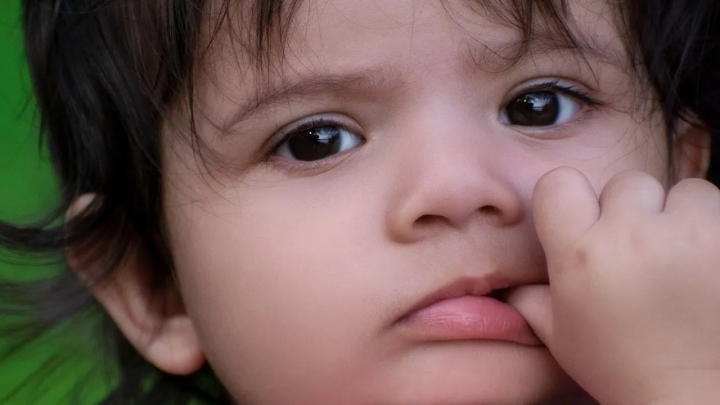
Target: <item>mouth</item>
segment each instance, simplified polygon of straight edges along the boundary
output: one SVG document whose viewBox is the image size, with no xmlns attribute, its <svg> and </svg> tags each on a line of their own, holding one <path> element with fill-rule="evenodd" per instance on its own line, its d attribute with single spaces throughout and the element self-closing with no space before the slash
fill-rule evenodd
<svg viewBox="0 0 720 405">
<path fill-rule="evenodd" d="M 446 341 L 479 340 L 512 342 L 524 345 L 535 346 L 542 345 L 525 320 L 514 308 L 506 303 L 507 289 L 518 284 L 498 278 L 485 277 L 483 278 L 465 278 L 459 279 L 422 298 L 397 320 L 396 325 L 411 341 Z"/>
</svg>

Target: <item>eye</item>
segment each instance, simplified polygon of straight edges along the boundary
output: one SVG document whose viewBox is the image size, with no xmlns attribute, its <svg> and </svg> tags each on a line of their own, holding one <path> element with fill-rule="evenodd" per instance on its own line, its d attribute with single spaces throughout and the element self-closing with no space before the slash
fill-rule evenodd
<svg viewBox="0 0 720 405">
<path fill-rule="evenodd" d="M 336 124 L 319 122 L 310 122 L 291 130 L 283 139 L 277 148 L 275 154 L 288 159 L 307 162 L 322 160 L 345 151 L 358 147 L 364 142 L 362 137 L 343 127 Z"/>
<path fill-rule="evenodd" d="M 566 94 L 559 90 L 543 90 L 527 92 L 512 100 L 500 113 L 500 120 L 503 124 L 508 125 L 528 127 L 545 127 L 562 124 L 566 122 L 570 119 L 581 109 L 581 103 L 576 99 L 581 97 L 581 95 L 573 96 Z M 568 89 L 563 89 L 567 92 L 572 92 Z"/>
</svg>

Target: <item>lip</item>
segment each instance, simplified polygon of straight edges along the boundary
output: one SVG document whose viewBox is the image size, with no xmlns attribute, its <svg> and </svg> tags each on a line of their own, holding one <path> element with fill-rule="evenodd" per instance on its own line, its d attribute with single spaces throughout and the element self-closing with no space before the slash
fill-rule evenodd
<svg viewBox="0 0 720 405">
<path fill-rule="evenodd" d="M 474 278 L 468 277 L 459 279 L 426 296 L 413 306 L 395 323 L 411 341 L 450 341 L 473 340 L 504 341 L 533 346 L 542 345 L 525 320 L 516 309 L 494 297 L 491 293 L 516 285 L 511 281 L 489 275 L 482 278 Z"/>
</svg>

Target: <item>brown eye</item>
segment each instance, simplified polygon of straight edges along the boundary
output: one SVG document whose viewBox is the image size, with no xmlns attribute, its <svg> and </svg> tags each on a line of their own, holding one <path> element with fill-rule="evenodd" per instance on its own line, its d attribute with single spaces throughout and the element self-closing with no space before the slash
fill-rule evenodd
<svg viewBox="0 0 720 405">
<path fill-rule="evenodd" d="M 561 124 L 573 117 L 580 109 L 579 103 L 568 96 L 556 91 L 536 91 L 523 94 L 510 102 L 500 113 L 500 121 L 507 125 L 529 127 L 546 127 Z"/>
<path fill-rule="evenodd" d="M 309 162 L 316 161 L 328 158 L 334 155 L 359 146 L 363 142 L 361 137 L 341 127 L 334 125 L 324 125 L 309 128 L 296 130 L 292 132 L 285 142 L 281 144 L 276 153 L 280 156 L 293 160 Z"/>
</svg>

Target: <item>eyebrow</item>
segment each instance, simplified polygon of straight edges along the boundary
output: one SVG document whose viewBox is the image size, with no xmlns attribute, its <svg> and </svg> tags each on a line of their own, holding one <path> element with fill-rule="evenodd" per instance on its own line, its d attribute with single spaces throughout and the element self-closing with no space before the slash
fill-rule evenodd
<svg viewBox="0 0 720 405">
<path fill-rule="evenodd" d="M 580 57 L 585 62 L 591 60 L 601 64 L 609 65 L 619 70 L 627 69 L 627 58 L 623 52 L 615 51 L 613 47 L 603 46 L 592 38 L 582 35 L 575 36 L 572 42 L 565 40 L 559 40 L 555 35 L 536 37 L 527 43 L 519 40 L 513 41 L 494 47 L 484 45 L 478 46 L 469 45 L 470 61 L 470 69 L 478 69 L 482 71 L 496 72 L 510 70 L 538 56 L 560 53 L 569 54 Z"/>
<path fill-rule="evenodd" d="M 347 73 L 314 73 L 290 79 L 284 77 L 279 84 L 269 84 L 257 87 L 253 95 L 248 98 L 249 102 L 242 106 L 230 119 L 226 128 L 230 128 L 243 121 L 249 116 L 266 107 L 282 101 L 304 98 L 316 97 L 327 94 L 332 94 L 336 96 L 353 94 L 358 95 L 365 93 L 380 91 L 392 92 L 401 87 L 403 83 L 399 78 L 399 73 L 391 69 L 373 68 L 367 68 Z"/>
</svg>

